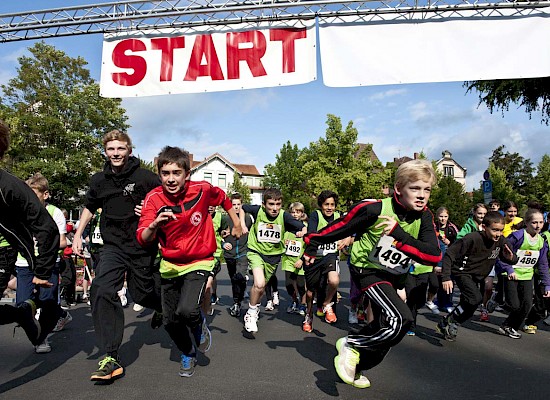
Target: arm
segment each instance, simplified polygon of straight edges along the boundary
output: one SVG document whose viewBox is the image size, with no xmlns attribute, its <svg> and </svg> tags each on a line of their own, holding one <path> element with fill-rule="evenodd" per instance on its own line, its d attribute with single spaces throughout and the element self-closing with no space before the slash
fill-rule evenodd
<svg viewBox="0 0 550 400">
<path fill-rule="evenodd" d="M 507 239 L 503 241 L 503 246 L 502 246 L 495 266 L 498 271 L 507 273 L 509 279 L 515 279 L 516 277 L 514 269 L 511 263 L 510 257 L 506 257 L 504 253 L 504 244 L 508 243 L 509 248 L 513 253 L 515 255 L 517 251 L 521 246 L 523 239 L 523 232 L 522 230 L 520 236 L 515 232 L 510 235 Z M 515 261 L 517 263 L 517 256 Z"/>
<path fill-rule="evenodd" d="M 473 243 L 472 237 L 466 237 L 458 240 L 450 246 L 448 247 L 444 257 L 443 256 L 442 273 L 442 282 L 451 281 L 452 266 L 463 260 L 464 256 L 468 254 L 470 248 Z"/>
<path fill-rule="evenodd" d="M 242 228 L 241 221 L 235 210 L 231 207 L 230 206 L 228 210 L 226 210 L 233 223 L 233 227 L 231 233 L 233 237 L 234 235 L 237 239 L 241 237 L 242 233 Z"/>
<path fill-rule="evenodd" d="M 542 283 L 545 287 L 545 297 L 550 297 L 550 277 L 548 259 L 548 252 L 549 248 L 548 243 L 545 239 L 543 247 L 540 252 L 538 261 L 536 266 Z"/>
<path fill-rule="evenodd" d="M 88 208 L 84 208 L 79 219 L 78 228 L 75 233 L 72 246 L 73 251 L 77 256 L 83 257 L 83 253 L 82 240 L 83 233 L 86 227 L 93 217 L 92 212 Z"/>
<path fill-rule="evenodd" d="M 285 211 L 284 212 L 283 217 L 285 230 L 292 233 L 296 235 L 296 234 L 300 232 L 305 233 L 305 228 L 306 228 L 302 221 L 299 221 L 293 218 L 292 215 Z M 297 237 L 301 237 L 303 235 L 301 235 Z"/>
<path fill-rule="evenodd" d="M 457 234 L 456 238 L 457 240 L 460 239 L 468 234 L 472 232 L 472 227 L 469 222 L 471 221 L 469 219 L 467 222 Z"/>
<path fill-rule="evenodd" d="M 398 242 L 396 248 L 413 258 L 413 260 L 422 264 L 435 265 L 441 260 L 441 251 L 439 247 L 439 242 L 435 230 L 432 212 L 426 209 L 422 214 L 421 219 L 421 224 L 417 240 L 407 233 L 397 224 L 391 232 L 391 236 L 395 238 Z"/>
</svg>

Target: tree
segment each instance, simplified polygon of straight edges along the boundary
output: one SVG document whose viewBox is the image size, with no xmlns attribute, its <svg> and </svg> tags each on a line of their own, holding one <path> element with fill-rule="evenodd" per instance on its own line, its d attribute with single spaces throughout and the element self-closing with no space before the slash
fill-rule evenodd
<svg viewBox="0 0 550 400">
<path fill-rule="evenodd" d="M 494 166 L 496 168 L 504 171 L 508 183 L 514 191 L 523 196 L 528 196 L 529 194 L 530 184 L 533 178 L 533 168 L 532 163 L 529 159 L 525 159 L 517 153 L 504 152 L 506 146 L 502 145 L 494 150 L 489 160 Z"/>
<path fill-rule="evenodd" d="M 472 206 L 472 202 L 468 195 L 464 192 L 464 187 L 451 176 L 446 176 L 448 177 L 439 178 L 437 184 L 433 189 L 429 202 L 431 210 L 435 213 L 438 208 L 442 206 L 447 207 L 451 221 L 459 226 L 463 226 L 470 213 Z"/>
<path fill-rule="evenodd" d="M 306 208 L 306 212 L 309 212 L 314 205 L 314 199 L 306 193 L 306 184 L 302 169 L 302 165 L 297 161 L 303 152 L 296 144 L 292 145 L 290 141 L 287 141 L 276 156 L 276 160 L 274 164 L 269 164 L 265 166 L 265 170 L 264 187 L 275 187 L 280 189 L 283 195 L 284 205 L 286 209 L 290 203 L 297 201 L 303 203 Z"/>
<path fill-rule="evenodd" d="M 316 142 L 310 143 L 309 148 L 305 149 L 299 157 L 297 162 L 301 166 L 307 193 L 311 196 L 317 196 L 321 191 L 326 189 L 335 191 L 340 196 L 340 204 L 349 204 L 365 198 L 380 198 L 382 194 L 382 188 L 388 177 L 380 162 L 371 159 L 372 146 L 368 145 L 361 148 L 357 143 L 358 133 L 351 120 L 344 131 L 340 118 L 330 114 L 327 117 L 327 128 L 325 138 L 321 138 Z"/>
<path fill-rule="evenodd" d="M 514 201 L 519 205 L 525 203 L 525 197 L 514 190 L 507 177 L 505 171 L 497 167 L 491 162 L 488 169 L 492 183 L 492 199 L 498 200 L 501 204 L 505 201 Z M 484 203 L 484 198 L 481 186 L 478 190 L 474 191 L 474 203 Z"/>
<path fill-rule="evenodd" d="M 229 196 L 234 193 L 238 193 L 242 195 L 242 204 L 251 204 L 251 193 L 250 189 L 246 184 L 242 182 L 241 177 L 236 171 L 233 177 L 233 183 L 229 185 L 227 189 L 227 193 Z"/>
<path fill-rule="evenodd" d="M 535 78 L 504 80 L 474 81 L 465 82 L 463 86 L 467 88 L 467 93 L 476 90 L 479 94 L 479 104 L 484 103 L 489 109 L 491 113 L 495 110 L 508 111 L 511 103 L 517 104 L 525 109 L 531 119 L 533 111 L 541 111 L 541 122 L 547 125 L 550 123 L 550 77 L 544 77 L 542 78 Z"/>
<path fill-rule="evenodd" d="M 542 158 L 537 167 L 537 173 L 533 181 L 533 188 L 534 198 L 543 203 L 545 211 L 550 209 L 550 156 L 545 153 Z"/>
<path fill-rule="evenodd" d="M 101 137 L 107 130 L 127 128 L 125 111 L 121 106 L 121 100 L 103 98 L 99 96 L 99 86 L 91 77 L 84 58 L 71 58 L 63 52 L 43 42 L 39 42 L 29 49 L 31 55 L 19 57 L 18 75 L 2 87 L 3 95 L 0 110 L 0 117 L 10 125 L 12 131 L 11 146 L 3 166 L 24 180 L 35 172 L 40 172 L 48 178 L 53 196 L 52 202 L 61 207 L 73 208 L 80 204 L 91 174 L 101 168 L 103 164 Z"/>
</svg>

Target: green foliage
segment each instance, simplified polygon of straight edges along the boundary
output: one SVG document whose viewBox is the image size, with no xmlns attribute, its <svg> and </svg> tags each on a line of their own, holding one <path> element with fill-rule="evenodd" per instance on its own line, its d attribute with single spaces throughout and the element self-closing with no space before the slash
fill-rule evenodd
<svg viewBox="0 0 550 400">
<path fill-rule="evenodd" d="M 99 85 L 91 78 L 84 59 L 69 57 L 63 52 L 43 42 L 39 42 L 29 49 L 31 55 L 19 57 L 18 75 L 2 87 L 3 95 L 0 110 L 0 118 L 6 121 L 11 129 L 11 146 L 3 163 L 4 167 L 24 180 L 36 172 L 40 172 L 48 178 L 53 197 L 52 202 L 58 206 L 70 209 L 80 204 L 91 174 L 101 168 L 104 162 L 100 138 L 106 132 L 116 128 L 123 129 L 127 128 L 125 111 L 120 105 L 120 99 L 108 99 L 99 97 Z"/>
<path fill-rule="evenodd" d="M 532 186 L 533 190 L 533 198 L 544 204 L 545 210 L 550 210 L 550 155 L 545 154 L 542 158 L 537 167 L 537 174 L 533 180 Z"/>
<path fill-rule="evenodd" d="M 469 196 L 465 193 L 463 186 L 451 177 L 447 176 L 448 177 L 439 178 L 438 183 L 433 189 L 429 202 L 430 208 L 434 214 L 434 218 L 437 209 L 442 206 L 446 207 L 449 211 L 450 220 L 458 226 L 464 225 L 470 213 L 472 206 L 472 201 Z"/>
<path fill-rule="evenodd" d="M 501 204 L 505 201 L 513 201 L 520 205 L 525 202 L 525 196 L 523 196 L 514 190 L 507 177 L 505 171 L 496 167 L 494 163 L 490 163 L 488 170 L 490 174 L 490 178 L 493 186 L 492 198 L 498 200 Z M 479 189 L 474 192 L 474 203 L 484 203 L 482 188 Z"/>
<path fill-rule="evenodd" d="M 511 103 L 524 107 L 530 118 L 532 117 L 532 112 L 541 111 L 541 122 L 547 125 L 550 123 L 550 77 L 544 77 L 542 78 L 536 78 L 505 80 L 475 81 L 464 82 L 464 87 L 466 87 L 468 92 L 475 90 L 479 93 L 479 104 L 483 103 L 487 106 L 491 113 L 495 110 L 508 111 Z"/>
<path fill-rule="evenodd" d="M 241 176 L 235 171 L 233 178 L 233 183 L 228 186 L 227 193 L 229 196 L 234 193 L 238 193 L 242 195 L 242 204 L 251 204 L 251 193 L 250 189 L 246 184 L 242 182 Z"/>
<path fill-rule="evenodd" d="M 530 189 L 530 184 L 533 178 L 533 174 L 534 170 L 532 166 L 532 162 L 528 159 L 526 159 L 517 153 L 504 152 L 506 146 L 502 145 L 494 149 L 489 161 L 493 164 L 495 168 L 502 170 L 505 174 L 506 179 L 513 190 L 522 196 L 528 196 Z"/>
</svg>

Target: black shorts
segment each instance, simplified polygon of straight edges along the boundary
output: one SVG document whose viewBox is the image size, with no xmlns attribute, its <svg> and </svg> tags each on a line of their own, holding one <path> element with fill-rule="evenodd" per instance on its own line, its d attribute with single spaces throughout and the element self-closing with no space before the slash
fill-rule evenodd
<svg viewBox="0 0 550 400">
<path fill-rule="evenodd" d="M 314 292 L 318 289 L 322 279 L 327 279 L 328 272 L 334 271 L 336 272 L 338 267 L 337 263 L 338 261 L 336 256 L 326 256 L 320 259 L 316 259 L 314 263 L 309 265 L 304 265 L 304 270 L 307 290 Z"/>
</svg>

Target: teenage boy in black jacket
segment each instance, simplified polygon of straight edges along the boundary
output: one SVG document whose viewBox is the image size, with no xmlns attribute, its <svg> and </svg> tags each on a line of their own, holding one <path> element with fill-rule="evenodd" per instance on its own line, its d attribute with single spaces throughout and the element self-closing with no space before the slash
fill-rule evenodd
<svg viewBox="0 0 550 400">
<path fill-rule="evenodd" d="M 100 228 L 104 244 L 91 289 L 91 305 L 95 331 L 99 340 L 99 348 L 107 353 L 106 357 L 99 362 L 99 369 L 90 376 L 93 381 L 106 381 L 122 376 L 124 371 L 118 357 L 118 350 L 122 342 L 124 327 L 124 311 L 117 292 L 123 287 L 125 275 L 128 283 L 128 289 L 134 302 L 156 311 L 151 322 L 153 329 L 162 326 L 162 317 L 160 297 L 160 274 L 153 264 L 157 253 L 156 245 L 145 249 L 137 243 L 136 234 L 142 202 L 148 192 L 160 185 L 160 180 L 157 174 L 140 167 L 140 160 L 131 156 L 132 150 L 131 138 L 126 133 L 115 130 L 103 136 L 103 144 L 108 160 L 105 164 L 104 170 L 93 175 L 87 195 L 86 207 L 83 209 L 73 243 L 73 252 L 82 256 L 82 233 L 98 208 L 102 208 Z"/>
<path fill-rule="evenodd" d="M 57 226 L 48 212 L 42 205 L 33 191 L 22 181 L 4 170 L 0 170 L 0 233 L 27 261 L 34 275 L 32 282 L 38 287 L 50 287 L 49 279 L 56 261 L 59 245 L 59 232 Z M 30 341 L 35 345 L 40 344 L 40 326 L 35 319 L 36 305 L 34 300 L 29 300 L 16 307 L 9 305 L 0 305 L 0 325 L 16 322 L 24 329 Z M 2 159 L 9 146 L 9 128 L 0 120 L 0 159 Z M 38 251 L 35 256 L 34 240 L 36 240 Z"/>
</svg>

